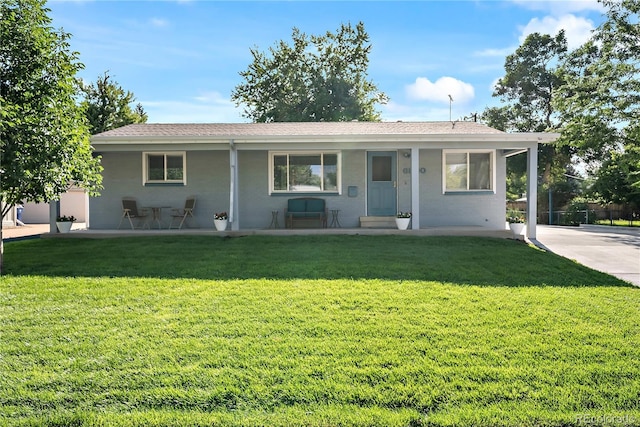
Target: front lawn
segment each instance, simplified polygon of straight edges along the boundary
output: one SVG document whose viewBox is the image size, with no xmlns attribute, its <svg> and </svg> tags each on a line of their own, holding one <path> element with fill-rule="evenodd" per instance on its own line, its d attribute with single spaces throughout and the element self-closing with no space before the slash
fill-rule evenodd
<svg viewBox="0 0 640 427">
<path fill-rule="evenodd" d="M 477 238 L 381 236 L 316 236 L 220 238 L 183 236 L 104 239 L 48 239 L 6 243 L 5 276 L 0 279 L 0 425 L 51 426 L 342 426 L 575 425 L 640 425 L 640 334 L 637 324 L 640 313 L 640 290 L 617 279 L 515 241 Z"/>
<path fill-rule="evenodd" d="M 640 227 L 640 219 L 631 220 L 627 219 L 618 219 L 612 220 L 602 219 L 596 221 L 596 224 L 601 225 L 613 226 L 632 227 Z"/>
</svg>

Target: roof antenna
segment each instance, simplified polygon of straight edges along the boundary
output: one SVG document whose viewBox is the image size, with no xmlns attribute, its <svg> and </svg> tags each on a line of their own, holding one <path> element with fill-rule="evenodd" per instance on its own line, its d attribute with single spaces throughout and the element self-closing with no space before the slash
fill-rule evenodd
<svg viewBox="0 0 640 427">
<path fill-rule="evenodd" d="M 450 121 L 452 121 L 452 105 L 453 99 L 451 95 L 450 94 L 448 95 L 450 102 Z"/>
</svg>

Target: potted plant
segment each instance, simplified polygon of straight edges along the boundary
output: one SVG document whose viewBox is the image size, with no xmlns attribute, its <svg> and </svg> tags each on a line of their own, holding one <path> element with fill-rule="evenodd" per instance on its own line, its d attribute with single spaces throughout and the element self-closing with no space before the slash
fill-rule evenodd
<svg viewBox="0 0 640 427">
<path fill-rule="evenodd" d="M 60 216 L 56 218 L 56 224 L 57 228 L 60 233 L 68 233 L 72 227 L 73 223 L 76 219 L 74 216 Z"/>
<path fill-rule="evenodd" d="M 222 231 L 226 230 L 228 223 L 228 216 L 227 212 L 222 212 L 218 213 L 214 213 L 214 224 L 217 231 Z"/>
<path fill-rule="evenodd" d="M 395 219 L 397 227 L 400 230 L 407 230 L 411 220 L 411 212 L 398 212 L 397 216 Z"/>
<path fill-rule="evenodd" d="M 512 210 L 508 212 L 507 217 L 507 222 L 509 223 L 509 227 L 513 233 L 516 237 L 522 234 L 526 225 L 525 217 L 521 212 Z"/>
</svg>

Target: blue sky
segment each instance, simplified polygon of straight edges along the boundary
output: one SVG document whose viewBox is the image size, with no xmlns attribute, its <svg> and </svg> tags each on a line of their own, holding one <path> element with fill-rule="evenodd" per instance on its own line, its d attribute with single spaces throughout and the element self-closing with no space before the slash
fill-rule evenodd
<svg viewBox="0 0 640 427">
<path fill-rule="evenodd" d="M 338 29 L 341 23 L 364 23 L 373 47 L 370 55 L 369 76 L 392 100 L 379 108 L 385 121 L 449 120 L 449 94 L 453 96 L 452 118 L 457 119 L 500 103 L 491 95 L 494 82 L 504 74 L 504 61 L 531 32 L 554 34 L 565 28 L 570 47 L 576 47 L 588 38 L 591 30 L 602 22 L 602 9 L 596 1 L 532 1 L 528 0 L 482 1 L 289 1 L 283 2 L 253 1 L 64 1 L 54 0 L 47 3 L 54 26 L 72 34 L 71 48 L 79 52 L 85 68 L 80 74 L 83 79 L 93 81 L 107 70 L 124 89 L 132 91 L 149 115 L 150 123 L 247 122 L 230 99 L 231 92 L 242 80 L 238 73 L 246 69 L 251 61 L 250 48 L 254 47 L 265 52 L 279 40 L 290 41 L 292 28 L 296 27 L 306 34 L 320 34 Z"/>
</svg>

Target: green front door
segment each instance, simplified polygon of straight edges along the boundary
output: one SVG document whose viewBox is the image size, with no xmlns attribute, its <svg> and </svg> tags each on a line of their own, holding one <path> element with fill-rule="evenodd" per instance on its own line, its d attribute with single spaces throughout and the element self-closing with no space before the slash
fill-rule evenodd
<svg viewBox="0 0 640 427">
<path fill-rule="evenodd" d="M 368 168 L 367 191 L 367 216 L 391 216 L 396 214 L 397 200 L 397 152 L 368 152 L 367 164 Z"/>
</svg>

